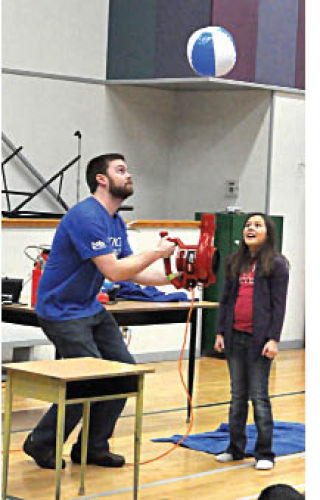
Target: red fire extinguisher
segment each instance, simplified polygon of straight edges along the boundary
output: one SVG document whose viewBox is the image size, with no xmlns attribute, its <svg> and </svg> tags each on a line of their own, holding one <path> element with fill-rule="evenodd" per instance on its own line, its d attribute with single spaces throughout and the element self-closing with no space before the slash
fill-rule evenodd
<svg viewBox="0 0 320 500">
<path fill-rule="evenodd" d="M 31 307 L 35 307 L 37 298 L 37 291 L 39 283 L 44 267 L 49 255 L 50 251 L 50 250 L 46 249 L 42 249 L 41 253 L 38 256 L 34 262 L 34 267 L 32 273 L 32 280 L 31 303 Z"/>
</svg>

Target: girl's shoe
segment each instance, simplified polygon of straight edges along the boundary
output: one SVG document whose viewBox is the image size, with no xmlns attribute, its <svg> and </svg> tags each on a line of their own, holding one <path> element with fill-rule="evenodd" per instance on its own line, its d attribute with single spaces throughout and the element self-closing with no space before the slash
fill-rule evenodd
<svg viewBox="0 0 320 500">
<path fill-rule="evenodd" d="M 234 458 L 232 454 L 227 452 L 223 452 L 215 456 L 215 457 L 218 462 L 225 463 L 229 462 L 234 460 Z"/>
<path fill-rule="evenodd" d="M 258 470 L 269 470 L 273 469 L 274 465 L 274 462 L 270 460 L 266 459 L 261 459 L 256 461 L 255 468 Z"/>
</svg>

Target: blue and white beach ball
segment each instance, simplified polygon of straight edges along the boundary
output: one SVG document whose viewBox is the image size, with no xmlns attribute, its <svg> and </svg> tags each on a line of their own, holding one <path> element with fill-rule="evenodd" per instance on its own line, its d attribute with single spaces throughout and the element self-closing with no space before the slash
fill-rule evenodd
<svg viewBox="0 0 320 500">
<path fill-rule="evenodd" d="M 187 44 L 187 54 L 189 63 L 192 69 L 198 74 L 202 76 L 218 77 L 226 74 L 230 72 L 234 66 L 236 61 L 236 47 L 232 35 L 225 28 L 217 26 L 209 26 L 195 31 L 190 37 Z"/>
</svg>

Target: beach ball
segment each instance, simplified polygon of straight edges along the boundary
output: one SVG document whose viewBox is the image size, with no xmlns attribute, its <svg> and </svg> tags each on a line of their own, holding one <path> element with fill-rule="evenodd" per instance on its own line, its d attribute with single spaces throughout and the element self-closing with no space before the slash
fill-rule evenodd
<svg viewBox="0 0 320 500">
<path fill-rule="evenodd" d="M 189 37 L 187 45 L 187 55 L 190 66 L 196 73 L 202 76 L 217 77 L 222 76 L 230 72 L 234 66 L 236 61 L 236 47 L 231 33 L 223 27 L 215 26 L 209 26 L 197 30 Z"/>
</svg>

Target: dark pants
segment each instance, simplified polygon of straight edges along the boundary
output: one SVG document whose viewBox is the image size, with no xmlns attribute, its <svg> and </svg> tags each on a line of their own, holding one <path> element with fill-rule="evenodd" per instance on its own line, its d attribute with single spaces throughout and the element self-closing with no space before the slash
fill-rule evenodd
<svg viewBox="0 0 320 500">
<path fill-rule="evenodd" d="M 254 455 L 257 460 L 262 459 L 266 459 L 274 461 L 274 455 L 272 449 L 273 420 L 268 390 L 268 386 L 271 364 L 271 360 L 265 357 L 260 356 L 255 360 L 252 354 L 252 348 L 253 338 L 252 334 L 234 331 L 232 339 L 231 351 L 228 357 L 228 363 L 231 381 L 231 402 L 229 414 L 230 436 L 230 443 L 227 451 L 233 455 L 236 460 L 245 457 L 246 435 L 245 431 L 248 413 L 248 402 L 250 398 L 253 405 L 254 419 L 257 430 L 257 438 L 255 446 Z"/>
<path fill-rule="evenodd" d="M 133 364 L 135 363 L 124 342 L 118 326 L 111 314 L 105 310 L 91 317 L 59 322 L 46 321 L 38 317 L 39 323 L 47 336 L 56 347 L 58 354 L 63 358 L 86 357 L 93 357 Z M 126 402 L 126 398 L 108 401 L 91 403 L 90 415 L 89 436 L 88 450 L 99 449 L 109 449 L 108 440 L 112 434 L 117 420 Z M 56 435 L 57 407 L 54 403 L 32 432 L 34 440 L 45 445 L 55 447 Z M 83 404 L 66 405 L 65 430 L 65 441 L 82 417 Z M 81 444 L 81 433 L 80 431 L 77 442 L 74 446 L 80 450 Z"/>
</svg>

